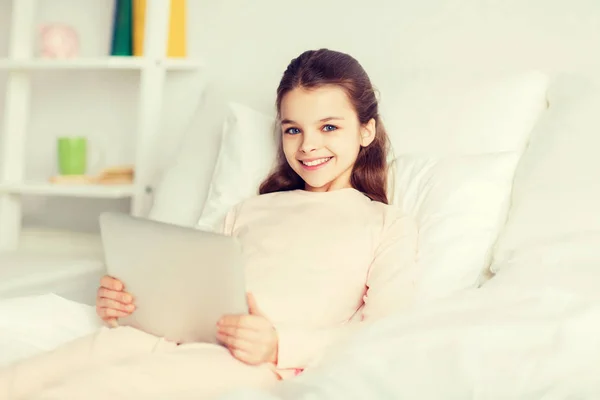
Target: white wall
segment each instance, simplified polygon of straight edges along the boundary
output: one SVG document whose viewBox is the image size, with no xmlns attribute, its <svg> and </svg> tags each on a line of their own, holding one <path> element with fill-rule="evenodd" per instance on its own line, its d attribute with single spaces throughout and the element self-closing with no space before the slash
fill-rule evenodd
<svg viewBox="0 0 600 400">
<path fill-rule="evenodd" d="M 449 68 L 508 68 L 537 67 L 547 69 L 591 69 L 600 67 L 600 0 L 376 0 L 360 1 L 354 0 L 252 1 L 228 0 L 196 2 L 192 1 L 196 23 L 193 32 L 199 51 L 216 69 L 220 78 L 229 81 L 228 86 L 238 99 L 251 100 L 259 90 L 273 95 L 280 76 L 289 60 L 307 48 L 330 47 L 351 53 L 360 60 L 376 84 L 394 68 L 419 66 Z M 248 71 L 240 76 L 240 70 Z"/>
<path fill-rule="evenodd" d="M 218 81 L 228 97 L 270 112 L 278 81 L 288 62 L 305 49 L 327 47 L 351 53 L 362 63 L 378 87 L 391 78 L 393 69 L 420 67 L 462 70 L 540 68 L 546 70 L 600 71 L 600 0 L 305 0 L 301 2 L 280 0 L 189 0 L 189 53 L 204 59 L 208 65 L 208 74 Z M 55 169 L 54 146 L 56 135 L 77 133 L 89 135 L 94 143 L 102 143 L 109 151 L 105 162 L 114 163 L 129 162 L 133 157 L 132 138 L 136 80 L 133 73 L 69 73 L 38 74 L 35 83 L 27 171 L 31 177 L 42 178 Z M 77 27 L 83 44 L 82 54 L 91 56 L 105 54 L 108 48 L 112 0 L 38 0 L 40 7 L 38 22 L 65 21 Z M 98 212 L 108 207 L 126 208 L 126 202 L 28 198 L 27 217 L 29 223 L 94 231 Z M 165 151 L 158 163 L 164 164 L 171 154 L 199 95 L 200 85 L 197 80 L 190 84 L 179 76 L 169 91 L 169 115 L 164 134 Z M 7 16 L 10 11 L 9 0 L 0 0 L 0 56 L 6 55 Z"/>
</svg>

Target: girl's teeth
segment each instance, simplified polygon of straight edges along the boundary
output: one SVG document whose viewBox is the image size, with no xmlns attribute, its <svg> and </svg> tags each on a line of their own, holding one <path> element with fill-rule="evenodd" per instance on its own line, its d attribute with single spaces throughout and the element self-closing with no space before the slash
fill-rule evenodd
<svg viewBox="0 0 600 400">
<path fill-rule="evenodd" d="M 303 162 L 305 165 L 310 166 L 315 166 L 323 163 L 329 160 L 329 158 L 324 158 L 320 159 L 311 161 Z"/>
</svg>

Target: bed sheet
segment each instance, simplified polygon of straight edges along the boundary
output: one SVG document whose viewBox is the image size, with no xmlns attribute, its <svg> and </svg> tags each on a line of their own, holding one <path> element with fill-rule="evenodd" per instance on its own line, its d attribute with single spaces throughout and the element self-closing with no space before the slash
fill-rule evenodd
<svg viewBox="0 0 600 400">
<path fill-rule="evenodd" d="M 226 400 L 321 399 L 478 399 L 600 399 L 600 381 L 597 377 L 597 367 L 600 360 L 600 299 L 590 291 L 578 289 L 570 269 L 565 268 L 552 279 L 545 279 L 543 284 L 535 285 L 536 281 L 512 285 L 511 280 L 462 293 L 446 300 L 383 321 L 361 331 L 347 342 L 336 345 L 317 368 L 307 369 L 301 376 L 280 383 L 271 392 L 243 390 L 221 397 Z M 596 265 L 580 275 L 582 287 L 591 288 L 589 281 L 600 266 Z M 562 285 L 563 278 L 568 274 L 567 285 Z"/>
</svg>

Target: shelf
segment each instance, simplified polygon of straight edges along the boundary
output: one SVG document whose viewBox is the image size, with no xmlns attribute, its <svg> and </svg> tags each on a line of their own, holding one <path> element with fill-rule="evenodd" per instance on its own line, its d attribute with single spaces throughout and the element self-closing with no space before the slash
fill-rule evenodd
<svg viewBox="0 0 600 400">
<path fill-rule="evenodd" d="M 203 83 L 200 74 L 206 65 L 193 55 L 184 58 L 168 57 L 167 49 L 169 41 L 169 1 L 147 1 L 144 20 L 144 52 L 141 57 L 131 56 L 110 56 L 111 52 L 106 49 L 96 54 L 81 52 L 73 58 L 61 59 L 49 58 L 37 49 L 32 39 L 39 21 L 36 17 L 38 0 L 5 0 L 12 5 L 12 13 L 5 22 L 6 47 L 0 56 L 0 79 L 7 81 L 0 94 L 4 100 L 0 110 L 0 127 L 4 132 L 0 142 L 4 151 L 0 159 L 0 171 L 5 171 L 0 178 L 0 252 L 18 250 L 20 241 L 26 240 L 20 235 L 27 207 L 22 206 L 29 196 L 51 197 L 60 202 L 68 198 L 91 199 L 113 199 L 116 207 L 124 201 L 128 203 L 130 212 L 135 215 L 145 215 L 152 206 L 152 197 L 143 183 L 126 181 L 126 185 L 107 185 L 98 180 L 79 182 L 72 180 L 47 180 L 45 176 L 29 177 L 25 172 L 27 161 L 29 123 L 34 109 L 38 84 L 54 79 L 67 80 L 76 74 L 80 78 L 115 74 L 129 81 L 110 82 L 118 85 L 114 90 L 134 95 L 137 105 L 126 119 L 134 124 L 132 142 L 133 166 L 138 174 L 144 175 L 152 173 L 153 165 L 146 157 L 147 150 L 160 146 L 161 134 L 166 109 L 165 98 L 168 93 L 170 79 L 185 85 L 189 79 L 195 85 Z M 76 84 L 88 84 L 95 88 L 102 88 L 106 80 L 100 79 L 77 79 Z M 99 26 L 88 33 L 102 38 L 106 30 Z M 67 119 L 70 111 L 67 107 L 63 112 Z"/>
<path fill-rule="evenodd" d="M 77 257 L 101 257 L 102 253 L 101 238 L 98 230 L 91 232 L 80 232 L 63 229 L 52 228 L 45 226 L 38 226 L 24 225 L 20 233 L 19 246 L 17 250 L 21 253 Z"/>
<path fill-rule="evenodd" d="M 22 183 L 0 183 L 0 193 L 9 193 L 48 196 L 82 197 L 87 198 L 107 198 L 111 199 L 128 198 L 133 195 L 134 189 L 134 185 L 88 185 L 82 184 L 78 185 L 56 184 L 41 182 L 26 182 Z"/>
<path fill-rule="evenodd" d="M 0 70 L 141 70 L 154 64 L 161 66 L 167 70 L 178 71 L 193 71 L 202 67 L 203 63 L 197 60 L 181 59 L 176 59 L 152 60 L 139 57 L 102 57 L 98 58 L 49 59 L 24 59 L 20 60 L 4 58 L 0 58 Z"/>
<path fill-rule="evenodd" d="M 58 253 L 54 250 L 47 252 L 26 252 L 18 251 L 0 253 L 0 298 L 10 298 L 34 295 L 45 295 L 49 293 L 85 304 L 94 305 L 96 291 L 102 276 L 106 274 L 102 254 L 77 254 Z M 51 302 L 59 297 L 49 296 L 47 300 Z M 60 242 L 55 242 L 54 247 L 60 247 Z"/>
<path fill-rule="evenodd" d="M 158 61 L 159 65 L 170 71 L 194 71 L 202 68 L 205 66 L 203 62 L 199 60 L 189 59 L 168 58 Z"/>
</svg>

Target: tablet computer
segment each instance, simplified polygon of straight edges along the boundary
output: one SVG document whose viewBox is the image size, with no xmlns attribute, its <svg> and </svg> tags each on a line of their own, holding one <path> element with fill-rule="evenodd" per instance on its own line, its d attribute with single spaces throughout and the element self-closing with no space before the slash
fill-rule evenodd
<svg viewBox="0 0 600 400">
<path fill-rule="evenodd" d="M 201 342 L 216 343 L 216 323 L 224 314 L 247 314 L 248 310 L 240 244 L 236 238 L 219 234 L 169 224 L 118 213 L 103 213 L 100 217 L 100 228 L 106 266 L 108 274 L 122 281 L 126 291 L 134 297 L 136 309 L 130 316 L 118 319 L 119 325 L 130 326 L 177 343 Z"/>
</svg>

